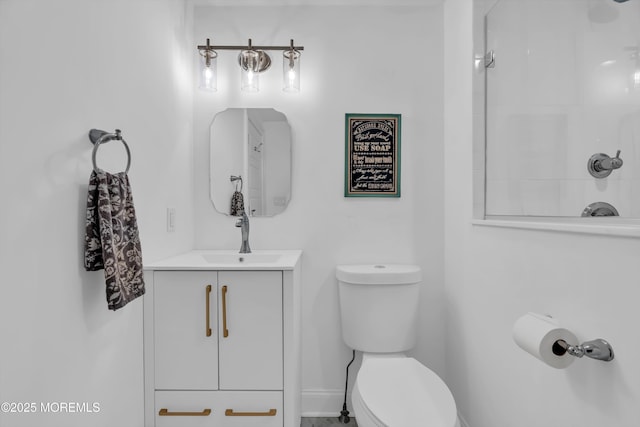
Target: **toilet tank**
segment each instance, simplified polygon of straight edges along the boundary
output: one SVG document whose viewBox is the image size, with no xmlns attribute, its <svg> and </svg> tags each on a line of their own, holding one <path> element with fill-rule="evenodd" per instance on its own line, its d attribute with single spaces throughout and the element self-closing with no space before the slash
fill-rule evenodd
<svg viewBox="0 0 640 427">
<path fill-rule="evenodd" d="M 369 353 L 390 353 L 403 352 L 410 349 L 415 345 L 417 333 L 419 286 L 421 279 L 421 269 L 414 265 L 388 264 L 369 265 L 341 265 L 336 268 L 336 276 L 338 281 L 343 340 L 350 348 Z"/>
</svg>

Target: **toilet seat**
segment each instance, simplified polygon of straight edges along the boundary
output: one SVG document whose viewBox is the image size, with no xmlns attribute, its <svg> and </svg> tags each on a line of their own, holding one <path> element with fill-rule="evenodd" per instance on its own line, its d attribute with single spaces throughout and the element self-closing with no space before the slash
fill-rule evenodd
<svg viewBox="0 0 640 427">
<path fill-rule="evenodd" d="M 453 427 L 457 425 L 457 410 L 452 394 L 444 382 L 432 371 L 413 358 L 405 357 L 396 357 L 392 358 L 365 358 L 358 373 L 352 399 L 357 419 L 360 425 L 360 418 L 367 418 L 371 425 L 394 427 Z"/>
</svg>

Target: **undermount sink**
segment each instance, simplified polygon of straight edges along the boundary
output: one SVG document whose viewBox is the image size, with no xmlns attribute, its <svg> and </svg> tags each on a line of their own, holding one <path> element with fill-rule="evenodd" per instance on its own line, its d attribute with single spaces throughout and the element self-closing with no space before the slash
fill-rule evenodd
<svg viewBox="0 0 640 427">
<path fill-rule="evenodd" d="M 201 255 L 205 262 L 213 264 L 241 264 L 264 263 L 277 263 L 281 256 L 280 254 L 274 254 L 254 253 L 242 254 L 238 253 L 234 254 L 222 253 L 205 253 Z"/>
</svg>

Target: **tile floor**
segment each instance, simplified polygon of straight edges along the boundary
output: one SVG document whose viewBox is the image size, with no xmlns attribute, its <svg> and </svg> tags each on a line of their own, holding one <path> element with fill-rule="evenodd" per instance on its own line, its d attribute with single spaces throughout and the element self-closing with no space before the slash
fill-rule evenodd
<svg viewBox="0 0 640 427">
<path fill-rule="evenodd" d="M 357 427 L 357 422 L 356 424 L 355 418 L 351 417 L 349 424 L 344 424 L 339 421 L 337 416 L 335 417 L 329 417 L 309 418 L 303 417 L 301 420 L 301 427 Z"/>
</svg>

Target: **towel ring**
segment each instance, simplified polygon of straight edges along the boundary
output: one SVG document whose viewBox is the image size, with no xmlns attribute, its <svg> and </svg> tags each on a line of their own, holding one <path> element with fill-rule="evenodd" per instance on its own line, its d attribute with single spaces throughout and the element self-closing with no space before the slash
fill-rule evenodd
<svg viewBox="0 0 640 427">
<path fill-rule="evenodd" d="M 125 148 L 127 155 L 127 165 L 125 171 L 125 175 L 129 171 L 131 163 L 131 155 L 130 150 L 128 145 L 124 139 L 121 135 L 121 131 L 116 128 L 114 133 L 109 133 L 101 130 L 95 129 L 91 129 L 89 136 L 90 139 L 94 145 L 92 156 L 93 169 L 96 173 L 100 170 L 97 165 L 96 161 L 96 157 L 98 149 L 100 144 L 114 140 L 118 140 L 122 142 Z"/>
</svg>

